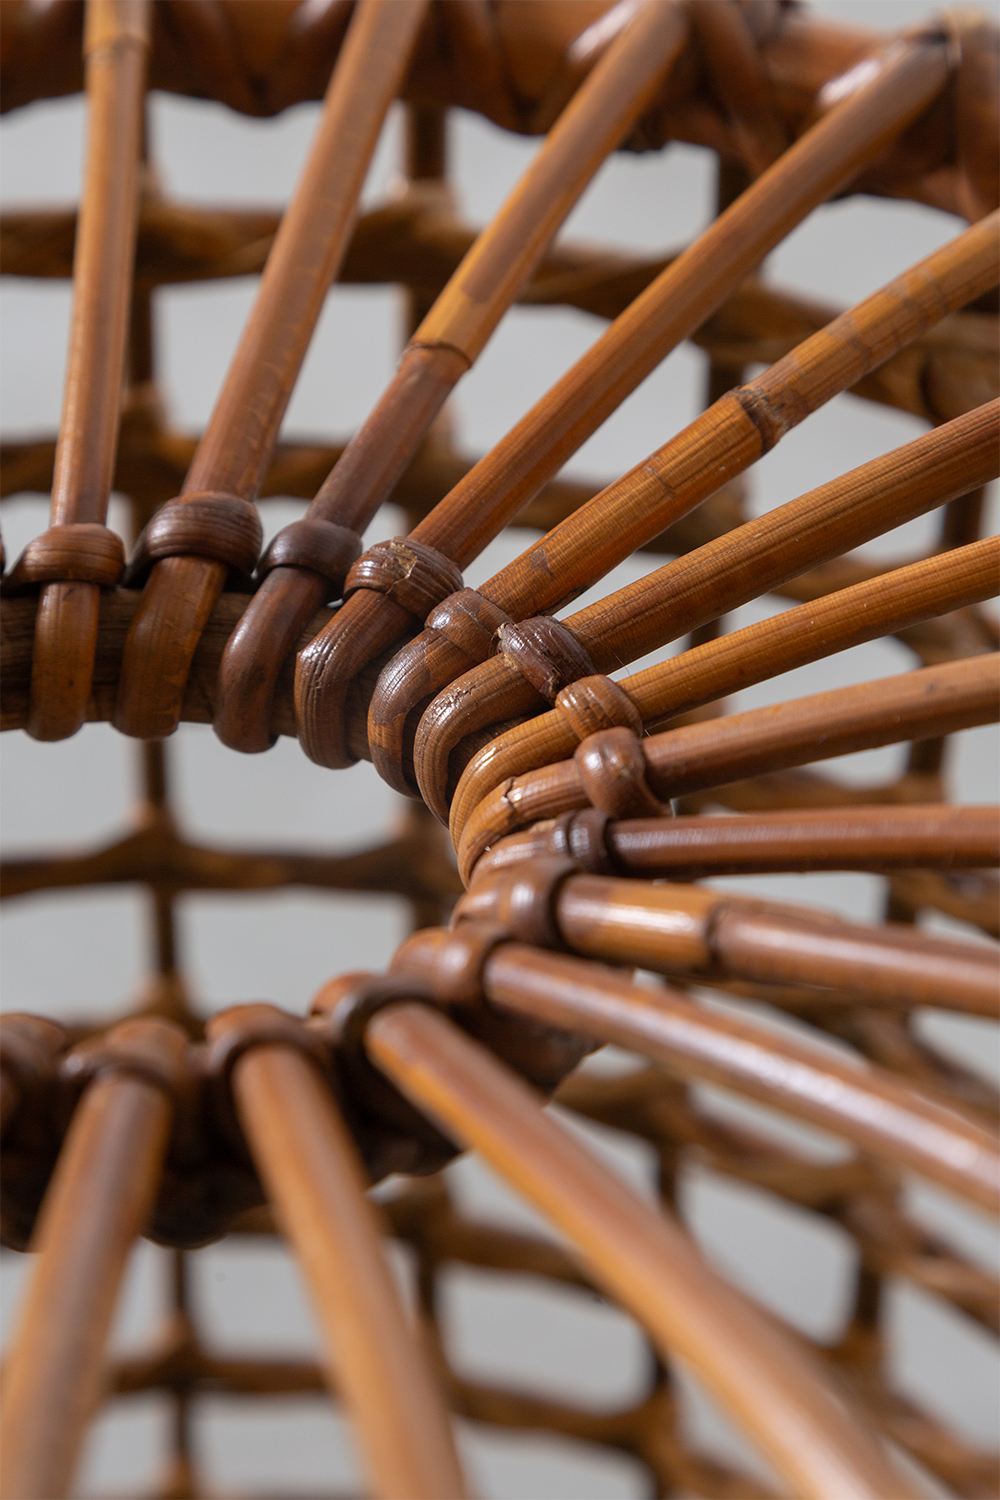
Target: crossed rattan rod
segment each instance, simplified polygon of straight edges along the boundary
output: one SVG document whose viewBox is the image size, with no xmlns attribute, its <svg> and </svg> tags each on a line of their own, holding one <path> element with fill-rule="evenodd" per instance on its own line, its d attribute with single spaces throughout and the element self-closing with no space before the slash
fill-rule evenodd
<svg viewBox="0 0 1000 1500">
<path fill-rule="evenodd" d="M 41 740 L 65 739 L 82 725 L 90 689 L 96 643 L 100 586 L 116 582 L 125 563 L 121 540 L 104 525 L 112 482 L 121 406 L 138 205 L 138 175 L 150 23 L 150 0 L 87 0 L 84 47 L 89 124 L 85 178 L 73 267 L 73 306 L 63 410 L 55 460 L 49 531 L 33 541 L 17 569 L 42 585 L 36 622 L 28 732 Z"/>
<path fill-rule="evenodd" d="M 663 799 L 807 763 L 886 745 L 935 737 L 997 720 L 997 653 L 989 653 L 667 730 L 640 742 L 630 729 L 611 729 L 591 735 L 581 743 L 573 758 L 496 783 L 488 774 L 480 779 L 494 788 L 475 804 L 459 790 L 454 801 L 465 817 L 453 821 L 452 832 L 463 882 L 467 885 L 478 857 L 498 839 L 540 820 L 593 805 L 618 816 L 664 814 Z M 478 756 L 466 770 L 467 786 L 478 775 Z"/>
<path fill-rule="evenodd" d="M 102 1394 L 104 1347 L 130 1248 L 146 1224 L 156 1194 L 173 1111 L 169 1092 L 178 1077 L 186 1040 L 181 1030 L 157 1019 L 126 1021 L 104 1038 L 95 1061 L 98 1073 L 77 1107 L 31 1243 L 37 1254 L 5 1368 L 0 1416 L 0 1493 L 4 1500 L 59 1500 L 68 1493 L 85 1427 Z"/>
<path fill-rule="evenodd" d="M 995 1015 L 998 977 L 992 953 L 977 961 L 969 946 L 918 937 L 907 950 L 908 929 L 887 939 L 880 930 L 827 918 L 821 912 L 757 903 L 698 887 L 669 887 L 571 874 L 540 898 L 552 906 L 551 927 L 574 958 L 516 941 L 496 944 L 497 922 L 510 933 L 505 914 L 515 910 L 515 928 L 540 891 L 536 871 L 527 873 L 527 889 L 513 873 L 481 884 L 459 904 L 454 930 L 426 929 L 405 942 L 392 961 L 397 976 L 418 978 L 443 1000 L 461 971 L 456 954 L 487 953 L 479 980 L 485 1000 L 529 1018 L 624 1047 L 685 1076 L 723 1085 L 843 1136 L 859 1148 L 907 1167 L 994 1212 L 1000 1204 L 1000 1141 L 980 1124 L 874 1064 L 860 1067 L 738 1018 L 707 1011 L 674 989 L 640 985 L 605 963 L 636 965 L 670 973 L 729 975 L 765 959 L 787 939 L 792 959 L 785 969 L 812 967 L 811 980 L 864 988 L 865 979 L 909 982 L 911 999 L 932 1002 L 953 964 L 957 990 L 964 990 L 981 1014 L 983 993 L 990 992 Z"/>
<path fill-rule="evenodd" d="M 366 1199 L 363 1173 L 345 1124 L 319 1071 L 295 1044 L 280 1044 L 285 1015 L 269 1005 L 230 1009 L 207 1026 L 210 1043 L 249 1039 L 252 1044 L 237 1057 L 230 1074 L 235 1104 L 256 1165 L 308 1282 L 327 1344 L 327 1363 L 354 1418 L 376 1492 L 384 1500 L 459 1500 L 467 1494 L 454 1449 L 449 1421 L 425 1359 L 409 1327 L 382 1248 L 374 1212 Z"/>
<path fill-rule="evenodd" d="M 702 644 L 618 682 L 647 731 L 654 732 L 673 717 L 709 704 L 745 687 L 995 595 L 1000 581 L 1000 540 L 991 538 L 890 571 Z M 472 759 L 459 782 L 451 808 L 455 828 L 462 826 L 477 802 L 500 781 L 572 754 L 580 738 L 572 714 L 575 693 L 590 686 L 585 678 L 579 690 L 572 684 L 556 696 L 556 708 L 498 735 Z M 722 577 L 732 599 L 736 578 L 741 603 L 749 592 L 738 570 Z M 428 729 L 417 737 L 421 768 L 434 720 L 428 715 Z M 683 567 L 674 568 L 676 596 L 686 604 L 690 598 L 683 588 Z M 447 763 L 434 776 L 435 785 L 447 776 Z M 439 768 L 446 740 L 436 755 Z"/>
<path fill-rule="evenodd" d="M 447 758 L 461 737 L 539 706 L 539 687 L 550 700 L 573 679 L 616 668 L 758 594 L 768 579 L 775 583 L 990 479 L 997 471 L 996 421 L 1000 403 L 990 403 L 774 511 L 557 624 L 528 625 L 537 642 L 511 622 L 550 612 L 749 466 L 798 423 L 942 314 L 941 300 L 952 309 L 998 276 L 998 214 L 974 227 L 839 318 L 746 386 L 729 393 L 616 484 L 586 504 L 481 588 L 491 610 L 490 629 L 458 633 L 459 611 L 437 610 L 427 629 L 384 668 L 370 705 L 368 733 L 373 763 L 398 788 L 407 724 L 422 700 L 452 678 L 421 718 L 415 750 L 417 784 L 425 801 L 443 818 L 448 801 Z M 675 610 L 679 578 L 695 593 Z M 502 653 L 485 660 L 497 629 Z M 904 468 L 911 483 L 898 484 Z"/>
<path fill-rule="evenodd" d="M 160 738 L 176 728 L 180 700 L 195 645 L 226 580 L 230 564 L 251 572 L 259 550 L 260 526 L 253 503 L 306 349 L 354 225 L 358 197 L 386 112 L 399 90 L 428 1 L 359 0 L 330 82 L 312 149 L 275 239 L 247 325 L 177 503 L 159 513 L 139 541 L 132 567 L 153 566 L 126 645 L 114 722 L 124 732 L 142 738 Z"/>
<path fill-rule="evenodd" d="M 353 590 L 339 615 L 296 660 L 296 705 L 299 738 L 310 757 L 333 768 L 354 762 L 347 706 L 348 683 L 367 664 L 427 617 L 428 591 L 390 581 L 396 569 L 408 580 L 418 560 L 427 572 L 430 548 L 431 599 L 461 587 L 460 568 L 466 566 L 663 358 L 704 320 L 787 232 L 879 152 L 940 90 L 948 67 L 941 45 L 929 38 L 894 45 L 875 62 L 872 79 L 839 101 L 647 288 L 584 355 L 440 504 L 413 529 L 410 540 L 372 549 L 356 567 L 347 586 Z M 471 627 L 475 635 L 477 613 L 489 618 L 488 636 L 496 625 L 496 611 L 473 595 Z M 599 555 L 616 544 L 608 532 L 598 542 Z M 459 651 L 461 670 L 469 664 L 469 654 Z M 371 591 L 381 575 L 382 593 Z M 451 679 L 452 666 L 437 686 Z"/>
<path fill-rule="evenodd" d="M 686 1363 L 781 1473 L 794 1494 L 814 1500 L 858 1500 L 907 1495 L 906 1483 L 892 1471 L 879 1447 L 839 1397 L 835 1397 L 806 1353 L 709 1269 L 671 1218 L 645 1204 L 540 1108 L 539 1096 L 443 1018 L 421 1005 L 401 1004 L 377 1013 L 368 1024 L 364 1042 L 370 1056 L 410 1098 L 464 1144 L 474 1148 L 568 1237 L 574 1258 L 647 1328 L 664 1353 Z"/>
<path fill-rule="evenodd" d="M 533 273 L 549 243 L 602 162 L 640 116 L 687 41 L 688 24 L 681 6 L 654 1 L 643 5 L 600 60 L 561 115 L 503 207 L 477 239 L 409 341 L 396 372 L 368 419 L 351 439 L 307 511 L 305 523 L 298 521 L 281 531 L 261 561 L 262 582 L 225 653 L 220 676 L 220 710 L 213 725 L 223 742 L 241 751 L 262 751 L 274 743 L 269 731 L 270 710 L 279 669 L 317 608 L 340 593 L 352 556 L 332 571 L 324 555 L 324 538 L 330 536 L 329 522 L 361 535 L 381 503 L 388 497 L 454 386 L 476 360 L 507 309 Z"/>
<path fill-rule="evenodd" d="M 610 823 L 600 832 L 610 869 L 647 878 L 698 880 L 721 875 L 829 870 L 865 870 L 882 873 L 890 869 L 977 868 L 1000 864 L 1000 807 L 930 804 L 893 807 L 849 807 L 763 812 L 752 817 L 687 815 L 673 818 L 628 819 Z M 504 870 L 529 858 L 573 852 L 575 836 L 580 843 L 591 833 L 574 826 L 572 814 L 502 840 L 476 862 L 476 881 L 489 872 Z"/>
</svg>

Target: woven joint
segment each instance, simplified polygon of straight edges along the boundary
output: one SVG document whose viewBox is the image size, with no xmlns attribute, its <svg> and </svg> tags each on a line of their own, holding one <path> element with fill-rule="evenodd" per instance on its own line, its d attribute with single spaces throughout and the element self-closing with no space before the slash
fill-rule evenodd
<svg viewBox="0 0 1000 1500">
<path fill-rule="evenodd" d="M 255 506 L 251 502 L 234 495 L 211 490 L 169 501 L 154 515 L 139 537 L 124 578 L 126 587 L 139 587 L 154 562 L 173 556 L 191 556 L 226 565 L 240 580 L 248 581 L 256 565 L 262 537 L 260 522 Z"/>
<path fill-rule="evenodd" d="M 0 1067 L 20 1090 L 27 1091 L 47 1084 L 55 1075 L 59 1055 L 65 1047 L 67 1038 L 64 1029 L 57 1022 L 31 1015 L 6 1014 L 0 1022 Z"/>
<path fill-rule="evenodd" d="M 289 1047 L 301 1052 L 323 1067 L 327 1060 L 327 1050 L 321 1038 L 298 1019 L 267 1003 L 253 1003 L 231 1007 L 212 1018 L 205 1029 L 209 1043 L 208 1070 L 215 1081 L 228 1087 L 234 1066 L 241 1056 L 254 1047 L 266 1045 Z"/>
<path fill-rule="evenodd" d="M 271 541 L 258 566 L 258 576 L 262 578 L 274 568 L 288 566 L 308 569 L 326 579 L 332 586 L 330 597 L 339 596 L 348 572 L 361 554 L 362 544 L 358 534 L 348 528 L 323 519 L 304 518 L 285 527 Z"/>
<path fill-rule="evenodd" d="M 101 1077 L 117 1074 L 130 1075 L 163 1091 L 175 1107 L 180 1101 L 183 1080 L 187 1071 L 187 1039 L 179 1027 L 158 1018 L 148 1017 L 122 1022 L 105 1035 L 92 1038 L 80 1044 L 65 1056 L 60 1067 L 60 1078 L 72 1086 L 86 1087 Z"/>
<path fill-rule="evenodd" d="M 611 815 L 593 807 L 560 815 L 548 830 L 545 855 L 571 860 L 577 872 L 594 875 L 607 875 L 623 873 L 609 845 L 608 830 L 612 820 Z"/>
<path fill-rule="evenodd" d="M 501 628 L 512 624 L 510 617 L 481 593 L 471 588 L 463 588 L 444 599 L 428 616 L 426 622 L 427 629 L 436 631 L 468 656 L 471 667 L 486 660 L 492 650 L 497 633 Z"/>
<path fill-rule="evenodd" d="M 569 723 L 578 741 L 582 741 L 595 733 L 612 728 L 623 727 L 641 736 L 643 725 L 638 708 L 619 685 L 603 674 L 595 674 L 570 683 L 557 694 L 554 706 Z"/>
<path fill-rule="evenodd" d="M 574 859 L 557 856 L 541 856 L 509 870 L 487 876 L 474 884 L 456 906 L 454 920 L 456 927 L 467 922 L 487 922 L 507 933 L 511 940 L 542 948 L 559 950 L 564 947 L 556 916 L 556 902 L 564 880 L 578 871 Z"/>
<path fill-rule="evenodd" d="M 577 680 L 595 675 L 595 667 L 587 651 L 566 626 L 548 616 L 540 616 L 500 627 L 497 633 L 497 649 L 548 702 L 553 702 L 561 691 Z"/>
<path fill-rule="evenodd" d="M 360 588 L 385 595 L 421 622 L 447 597 L 462 588 L 462 574 L 456 564 L 437 549 L 407 537 L 397 537 L 377 544 L 364 553 L 351 568 L 344 587 L 344 598 Z"/>
<path fill-rule="evenodd" d="M 436 1003 L 433 991 L 424 981 L 406 975 L 347 974 L 321 988 L 313 1001 L 310 1015 L 323 1018 L 320 1033 L 333 1046 L 364 1051 L 364 1032 L 373 1016 L 389 1005 L 410 1002 Z"/>
<path fill-rule="evenodd" d="M 618 727 L 593 734 L 578 746 L 574 758 L 588 799 L 593 807 L 613 818 L 671 816 L 672 808 L 657 798 L 648 783 L 646 759 L 638 736 L 630 729 Z"/>
<path fill-rule="evenodd" d="M 8 594 L 49 583 L 85 583 L 109 589 L 117 584 L 125 568 L 124 546 L 120 537 L 106 526 L 95 523 L 72 523 L 53 527 L 31 541 L 3 582 L 4 593 Z"/>
</svg>

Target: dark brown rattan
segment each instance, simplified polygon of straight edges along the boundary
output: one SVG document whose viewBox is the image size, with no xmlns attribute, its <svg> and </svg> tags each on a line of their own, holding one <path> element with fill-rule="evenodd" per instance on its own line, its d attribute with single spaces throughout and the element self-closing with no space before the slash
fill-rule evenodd
<svg viewBox="0 0 1000 1500">
<path fill-rule="evenodd" d="M 3 576 L 3 725 L 51 740 L 101 718 L 135 737 L 145 792 L 133 826 L 106 848 L 5 862 L 3 895 L 124 882 L 146 888 L 154 915 L 153 966 L 134 1019 L 71 1029 L 16 1013 L 0 1026 L 5 1243 L 39 1251 L 2 1391 L 4 1500 L 51 1500 L 70 1491 L 85 1426 L 103 1395 L 167 1392 L 177 1420 L 161 1500 L 205 1494 L 190 1425 L 202 1394 L 284 1395 L 328 1390 L 352 1412 L 376 1495 L 448 1500 L 465 1492 L 444 1410 L 501 1428 L 547 1431 L 633 1455 L 658 1495 L 766 1496 L 770 1488 L 692 1447 L 681 1426 L 672 1364 L 694 1370 L 795 1496 L 896 1500 L 917 1491 L 881 1438 L 969 1500 L 996 1495 L 996 1464 L 891 1385 L 883 1289 L 899 1277 L 996 1333 L 997 1283 L 907 1213 L 904 1174 L 917 1173 L 978 1207 L 996 1208 L 1000 1189 L 996 1091 L 917 1035 L 923 1007 L 996 1016 L 996 946 L 921 933 L 920 915 L 937 911 L 997 937 L 998 809 L 949 806 L 944 772 L 950 734 L 997 718 L 996 539 L 979 540 L 982 487 L 997 473 L 997 32 L 986 19 L 958 11 L 897 38 L 828 23 L 776 0 L 653 0 L 640 8 L 544 0 L 331 0 L 320 6 L 233 0 L 87 0 L 4 0 L 5 107 L 87 88 L 92 134 L 81 214 L 13 211 L 0 224 L 5 274 L 74 279 L 73 354 L 59 439 L 3 445 L 1 492 L 51 494 L 51 524 Z M 378 974 L 331 979 L 304 1020 L 258 1004 L 201 1019 L 176 960 L 177 899 L 189 890 L 272 890 L 285 885 L 405 896 L 417 931 Z M 367 755 L 395 788 L 421 794 L 383 845 L 340 855 L 203 847 L 177 829 L 165 738 L 181 719 L 212 724 L 228 746 L 259 752 L 284 733 L 329 767 Z M 449 1365 L 438 1308 L 441 1274 L 458 1262 L 602 1293 L 635 1317 L 649 1339 L 649 1383 L 632 1408 L 598 1411 L 460 1377 Z M 694 1163 L 840 1225 L 858 1248 L 851 1308 L 835 1345 L 811 1344 L 711 1271 L 683 1225 L 676 1185 Z M 314 149 L 288 213 L 205 209 L 163 199 L 141 151 L 144 86 L 215 98 L 251 115 L 326 96 Z M 846 314 L 785 293 L 754 273 L 767 252 L 820 202 L 845 190 L 905 197 L 964 216 L 971 227 Z M 410 336 L 396 377 L 345 449 L 278 442 L 279 426 L 331 278 L 404 286 Z M 551 241 L 598 165 L 622 141 L 639 150 L 683 138 L 719 154 L 719 217 L 680 254 L 646 258 Z M 218 1236 L 279 1230 L 306 1272 L 330 1361 L 221 1357 L 195 1323 L 185 1281 L 189 1254 Z M 474 462 L 452 449 L 441 407 L 511 303 L 576 306 L 610 321 L 600 339 L 494 449 Z M 208 429 L 197 441 L 169 427 L 154 381 L 151 308 L 156 286 L 262 272 L 259 296 Z M 742 472 L 819 406 L 843 389 L 920 417 L 933 431 L 757 519 L 747 517 Z M 686 337 L 708 353 L 707 411 L 608 487 L 561 480 L 556 471 L 646 374 Z M 447 110 L 459 105 L 547 142 L 502 211 L 479 239 L 452 208 L 445 184 Z M 860 870 L 884 876 L 886 923 L 865 925 L 681 881 L 806 869 Z M 109 1361 L 105 1339 L 130 1246 L 142 1232 L 172 1248 L 174 1314 L 148 1355 Z M 890 633 L 913 652 L 915 670 L 737 715 L 724 695 Z M 567 1247 L 464 1217 L 439 1169 L 472 1146 L 561 1230 Z M 568 1110 L 651 1143 L 659 1164 L 662 1213 L 643 1203 L 538 1106 L 553 1093 Z M 690 1084 L 706 1081 L 823 1128 L 854 1149 L 830 1165 L 713 1115 Z M 398 93 L 408 102 L 407 190 L 357 219 L 357 197 L 386 109 Z M 420 1338 L 402 1313 L 363 1188 L 392 1172 L 411 1174 L 385 1206 L 386 1228 L 414 1251 Z M 849 789 L 811 763 L 875 745 L 906 743 L 909 765 L 897 781 Z M 851 1047 L 850 1061 L 698 1001 L 701 991 L 764 1003 Z M 929 556 L 874 565 L 846 551 L 935 508 L 940 542 Z M 465 588 L 461 570 L 509 522 L 546 533 L 479 591 Z M 563 620 L 551 614 L 640 548 L 672 559 L 642 580 Z M 277 493 L 313 502 L 261 558 L 255 501 Z M 408 534 L 361 552 L 360 531 L 387 496 L 405 509 Z M 768 591 L 797 607 L 730 634 L 720 616 Z M 111 487 L 129 497 L 138 543 L 129 562 L 104 521 Z M 605 1041 L 634 1054 L 630 1072 L 606 1077 L 576 1066 Z M 607 674 L 684 635 L 680 655 L 614 682 Z"/>
</svg>

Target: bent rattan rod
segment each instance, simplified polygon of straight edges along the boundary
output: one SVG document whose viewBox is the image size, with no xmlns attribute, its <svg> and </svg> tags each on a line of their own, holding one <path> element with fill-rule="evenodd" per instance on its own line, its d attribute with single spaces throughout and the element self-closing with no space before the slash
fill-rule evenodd
<svg viewBox="0 0 1000 1500">
<path fill-rule="evenodd" d="M 121 406 L 138 205 L 138 181 L 150 20 L 150 0 L 87 0 L 84 45 L 89 126 L 85 177 L 73 266 L 73 306 L 62 417 L 55 458 L 49 530 L 33 540 L 11 572 L 9 583 L 40 584 L 27 732 L 41 740 L 62 739 L 76 732 L 83 722 L 92 676 L 98 624 L 99 588 L 117 583 L 125 563 L 121 539 L 105 526 L 112 483 Z"/>
<path fill-rule="evenodd" d="M 573 1030 L 641 1054 L 681 1076 L 724 1085 L 836 1133 L 863 1150 L 910 1169 L 993 1212 L 1000 1204 L 1000 1140 L 977 1122 L 925 1095 L 882 1067 L 854 1064 L 735 1017 L 708 1011 L 674 989 L 639 985 L 618 970 L 514 942 L 493 947 L 482 968 L 483 995 L 492 1003 L 542 1023 Z M 700 950 L 711 967 L 713 946 L 724 952 L 731 939 L 705 940 L 709 919 L 750 927 L 758 916 L 751 904 L 693 887 L 690 913 L 661 888 L 580 876 L 565 881 L 557 897 L 556 926 L 572 953 L 617 961 L 642 964 L 651 956 L 660 969 L 659 949 Z M 409 939 L 393 959 L 393 971 L 434 982 L 436 970 L 447 981 L 443 963 L 462 942 L 464 922 L 455 932 L 429 928 Z M 465 912 L 490 920 L 503 903 L 466 897 Z M 639 932 L 644 917 L 649 938 L 628 949 L 629 937 Z M 628 898 L 639 916 L 626 936 Z M 620 905 L 626 916 L 620 928 L 614 922 Z M 814 936 L 806 923 L 801 936 Z M 678 930 L 689 916 L 689 931 Z"/>
<path fill-rule="evenodd" d="M 259 567 L 264 577 L 225 653 L 220 673 L 219 710 L 213 725 L 224 743 L 244 752 L 265 751 L 274 741 L 268 729 L 271 703 L 280 667 L 318 607 L 339 594 L 350 562 L 334 578 L 324 563 L 322 541 L 330 522 L 361 534 L 404 471 L 452 388 L 476 360 L 504 314 L 535 269 L 545 249 L 602 162 L 639 117 L 687 40 L 688 27 L 682 7 L 655 0 L 642 6 L 574 95 L 503 207 L 478 238 L 412 336 L 390 384 L 321 487 L 302 521 L 293 522 L 272 542 Z"/>
<path fill-rule="evenodd" d="M 479 856 L 500 837 L 543 819 L 592 805 L 616 816 L 662 814 L 664 799 L 864 749 L 939 736 L 998 719 L 998 654 L 989 653 L 667 730 L 640 742 L 629 729 L 615 729 L 595 733 L 582 741 L 573 758 L 503 781 L 479 802 L 462 824 L 453 819 L 451 836 L 458 851 L 459 871 L 465 885 Z M 454 806 L 468 807 L 460 787 Z M 478 768 L 475 759 L 465 774 L 471 780 Z"/>
<path fill-rule="evenodd" d="M 549 880 L 554 940 L 587 957 L 670 973 L 849 990 L 911 1005 L 924 1004 L 995 1017 L 1000 996 L 1000 968 L 996 946 L 943 939 L 899 923 L 878 928 L 848 921 L 814 909 L 757 900 L 695 886 L 575 874 L 567 860 L 483 877 L 459 903 L 457 916 L 498 922 Z M 509 919 L 515 936 L 529 940 L 514 916 Z"/>
<path fill-rule="evenodd" d="M 809 210 L 830 196 L 922 110 L 939 91 L 948 69 L 944 51 L 936 41 L 924 39 L 893 45 L 872 63 L 873 77 L 835 105 L 646 289 L 584 355 L 411 533 L 412 544 L 440 551 L 432 569 L 434 603 L 461 586 L 461 572 L 668 352 L 707 318 L 725 296 Z M 374 657 L 424 622 L 429 608 L 426 590 L 403 588 L 386 573 L 386 547 L 371 550 L 350 576 L 347 588 L 353 591 L 341 613 L 296 660 L 296 703 L 299 737 L 309 757 L 332 768 L 356 760 L 345 717 L 349 681 Z M 399 542 L 388 544 L 389 555 L 408 577 L 419 557 L 427 571 L 427 557 Z M 467 626 L 476 636 L 478 613 L 484 614 L 491 636 L 497 612 L 473 599 Z M 463 671 L 470 661 L 464 650 L 458 660 Z M 366 744 L 363 723 L 357 737 Z M 478 660 L 487 652 L 474 647 Z"/>
<path fill-rule="evenodd" d="M 368 1024 L 364 1040 L 370 1056 L 419 1107 L 483 1158 L 563 1232 L 582 1268 L 645 1326 L 666 1355 L 684 1361 L 803 1500 L 880 1500 L 907 1495 L 906 1481 L 892 1471 L 878 1444 L 838 1396 L 834 1396 L 809 1355 L 709 1268 L 671 1218 L 644 1203 L 540 1108 L 539 1096 L 442 1017 L 421 1005 L 405 1004 L 380 1011 Z"/>
<path fill-rule="evenodd" d="M 573 823 L 574 814 L 504 839 L 477 861 L 475 880 L 536 857 L 548 855 L 574 855 L 574 838 L 589 853 L 599 854 L 613 871 L 645 878 L 702 879 L 718 875 L 832 870 L 947 869 L 977 868 L 1000 863 L 1000 806 L 922 805 L 804 809 L 729 816 L 690 815 L 668 818 L 622 820 L 594 830 Z"/>
<path fill-rule="evenodd" d="M 184 1054 L 185 1034 L 163 1021 L 147 1019 L 124 1022 L 105 1038 L 95 1061 L 100 1071 L 78 1104 L 42 1209 L 31 1247 L 38 1251 L 6 1363 L 0 1412 L 0 1493 L 4 1500 L 58 1500 L 68 1492 L 78 1451 L 88 1421 L 102 1393 L 104 1348 L 129 1250 L 145 1226 L 155 1197 L 172 1118 L 170 1091 L 178 1077 Z"/>
<path fill-rule="evenodd" d="M 435 1500 L 466 1495 L 443 1403 L 405 1315 L 384 1252 L 356 1153 L 334 1100 L 314 1063 L 295 1046 L 277 1042 L 287 1017 L 268 1005 L 230 1009 L 208 1023 L 209 1040 L 222 1043 L 231 1035 L 250 1044 L 236 1060 L 230 1077 L 238 1115 L 266 1189 L 306 1277 L 326 1339 L 329 1369 L 353 1416 L 377 1494 L 384 1500 Z"/>
<path fill-rule="evenodd" d="M 994 537 L 943 553 L 840 590 L 696 646 L 664 662 L 617 681 L 648 733 L 664 727 L 674 717 L 718 700 L 734 692 L 806 664 L 992 597 L 1000 585 L 1000 538 Z M 579 741 L 578 720 L 572 712 L 577 695 L 601 690 L 601 679 L 584 679 L 557 694 L 556 708 L 497 736 L 474 757 L 455 797 L 456 826 L 487 792 L 507 778 L 573 754 Z"/>
<path fill-rule="evenodd" d="M 939 294 L 958 306 L 967 293 L 972 260 L 974 285 L 996 280 L 1000 216 L 993 216 L 865 300 L 748 385 L 727 394 L 651 457 L 535 543 L 480 590 L 495 603 L 501 653 L 466 671 L 434 699 L 419 721 L 414 750 L 417 783 L 424 800 L 443 818 L 447 799 L 447 758 L 461 737 L 534 708 L 576 679 L 623 665 L 763 591 L 993 477 L 997 471 L 997 424 L 1000 402 L 991 402 L 743 526 L 563 621 L 512 627 L 509 618 L 545 614 L 595 581 L 605 563 L 614 564 L 742 471 L 808 415 L 852 383 L 855 373 L 871 366 L 940 315 Z M 408 710 L 456 664 L 455 625 L 445 617 L 446 605 L 427 630 L 384 669 L 373 697 L 368 721 L 372 759 L 381 772 L 401 755 Z"/>
<path fill-rule="evenodd" d="M 261 532 L 253 501 L 313 331 L 353 227 L 358 197 L 385 115 L 400 86 L 428 0 L 359 0 L 330 82 L 312 149 L 272 247 L 252 311 L 210 420 L 188 472 L 180 500 L 157 514 L 138 542 L 131 569 L 153 567 L 126 644 L 114 720 L 120 731 L 141 738 L 162 738 L 176 728 L 190 661 L 205 623 L 224 586 L 230 565 L 249 573 L 256 564 Z"/>
</svg>

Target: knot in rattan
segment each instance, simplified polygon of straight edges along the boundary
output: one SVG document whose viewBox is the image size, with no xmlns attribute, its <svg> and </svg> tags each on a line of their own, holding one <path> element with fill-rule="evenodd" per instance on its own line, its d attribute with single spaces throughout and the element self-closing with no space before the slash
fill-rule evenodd
<svg viewBox="0 0 1000 1500">
<path fill-rule="evenodd" d="M 283 528 L 266 548 L 258 566 L 258 575 L 263 578 L 273 569 L 280 567 L 306 568 L 328 580 L 331 586 L 326 597 L 336 597 L 340 592 L 348 572 L 361 554 L 362 544 L 359 535 L 348 528 L 326 520 L 305 518 Z"/>
<path fill-rule="evenodd" d="M 592 806 L 614 818 L 670 815 L 670 804 L 661 802 L 647 782 L 648 765 L 639 737 L 632 729 L 620 727 L 597 732 L 580 743 L 573 757 L 582 780 L 586 795 Z"/>
<path fill-rule="evenodd" d="M 120 537 L 104 525 L 93 523 L 71 523 L 51 527 L 30 542 L 3 581 L 3 593 L 10 594 L 51 582 L 86 582 L 108 589 L 117 584 L 125 568 L 124 546 Z"/>
<path fill-rule="evenodd" d="M 471 588 L 463 588 L 445 599 L 431 612 L 426 621 L 426 633 L 433 632 L 444 638 L 449 644 L 464 653 L 469 667 L 476 665 L 488 657 L 498 631 L 503 627 L 511 624 L 510 616 L 481 593 Z"/>
<path fill-rule="evenodd" d="M 223 564 L 235 574 L 234 582 L 246 581 L 256 568 L 262 534 L 260 520 L 253 502 L 221 491 L 203 491 L 184 496 L 169 502 L 158 511 L 139 536 L 123 580 L 127 587 L 140 587 L 154 562 L 176 556 L 192 556 Z"/>
<path fill-rule="evenodd" d="M 544 856 L 523 867 L 486 876 L 475 884 L 456 906 L 455 923 L 467 920 L 492 922 L 506 929 L 513 940 L 539 947 L 561 948 L 562 940 L 555 914 L 555 904 L 561 884 L 577 870 L 573 859 L 557 856 Z"/>
<path fill-rule="evenodd" d="M 594 674 L 569 683 L 557 694 L 553 704 L 569 723 L 574 733 L 581 742 L 593 734 L 607 729 L 624 727 L 641 736 L 643 726 L 640 712 L 621 686 L 604 674 Z"/>
<path fill-rule="evenodd" d="M 567 627 L 548 616 L 538 616 L 500 627 L 497 633 L 497 650 L 548 702 L 553 702 L 558 693 L 575 680 L 594 675 L 594 664 L 587 651 Z"/>
<path fill-rule="evenodd" d="M 422 622 L 430 611 L 446 597 L 462 588 L 462 574 L 456 564 L 436 548 L 407 537 L 396 537 L 369 548 L 350 569 L 344 587 L 345 598 L 356 590 L 365 589 L 385 596 Z"/>
<path fill-rule="evenodd" d="M 123 1021 L 108 1032 L 81 1042 L 64 1056 L 60 1068 L 60 1080 L 68 1084 L 71 1090 L 80 1089 L 109 1074 L 128 1074 L 161 1090 L 176 1107 L 181 1096 L 187 1071 L 187 1040 L 183 1031 L 173 1024 L 157 1017 L 142 1017 Z"/>
</svg>

